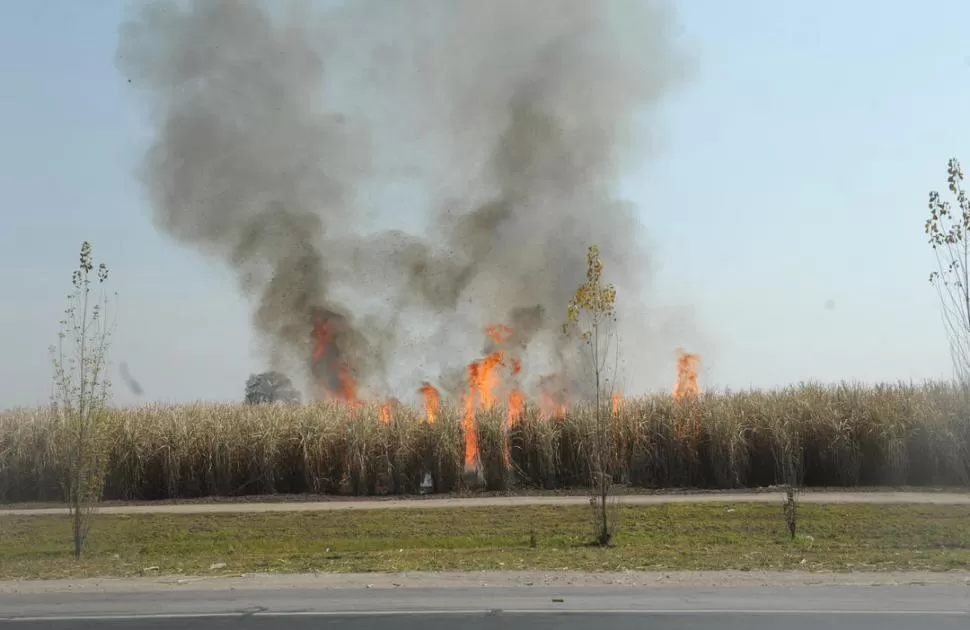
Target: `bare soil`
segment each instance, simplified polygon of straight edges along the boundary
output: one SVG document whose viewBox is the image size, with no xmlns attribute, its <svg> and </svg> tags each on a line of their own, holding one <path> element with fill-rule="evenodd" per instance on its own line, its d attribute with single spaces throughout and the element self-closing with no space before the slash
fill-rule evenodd
<svg viewBox="0 0 970 630">
<path fill-rule="evenodd" d="M 520 493 L 489 493 L 380 497 L 350 497 L 323 495 L 276 495 L 237 497 L 214 497 L 173 501 L 139 502 L 104 502 L 98 509 L 105 514 L 167 514 L 289 512 L 347 510 L 507 506 L 526 505 L 577 505 L 589 501 L 586 490 L 553 492 L 539 491 Z M 897 503 L 947 505 L 970 504 L 970 491 L 966 488 L 895 488 L 883 487 L 857 488 L 815 488 L 799 492 L 799 501 L 803 503 L 867 503 L 886 504 Z M 686 490 L 676 489 L 631 491 L 624 489 L 615 492 L 615 502 L 632 505 L 651 505 L 668 503 L 719 502 L 773 502 L 782 500 L 782 491 L 778 486 L 746 490 Z M 0 508 L 0 515 L 35 515 L 64 513 L 67 508 L 62 504 L 33 503 L 29 504 L 9 504 Z"/>
<path fill-rule="evenodd" d="M 480 572 L 441 572 L 306 574 L 250 574 L 231 577 L 196 577 L 176 575 L 145 578 L 99 578 L 56 580 L 18 580 L 0 581 L 0 594 L 25 594 L 83 592 L 106 593 L 261 589 L 274 590 L 297 589 L 380 589 L 425 588 L 522 587 L 559 587 L 564 586 L 597 587 L 621 586 L 630 587 L 751 587 L 762 586 L 785 587 L 852 585 L 860 586 L 925 585 L 933 584 L 970 585 L 970 571 L 929 572 L 862 572 L 846 573 L 747 571 L 695 571 L 606 573 L 511 571 L 484 571 Z"/>
</svg>

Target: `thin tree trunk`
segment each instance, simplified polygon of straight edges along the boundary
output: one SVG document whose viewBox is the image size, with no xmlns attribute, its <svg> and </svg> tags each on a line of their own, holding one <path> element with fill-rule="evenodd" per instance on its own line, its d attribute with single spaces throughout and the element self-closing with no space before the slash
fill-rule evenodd
<svg viewBox="0 0 970 630">
<path fill-rule="evenodd" d="M 86 454 L 84 445 L 87 437 L 85 430 L 85 425 L 87 421 L 87 397 L 86 348 L 89 288 L 85 285 L 82 310 L 81 333 L 79 359 L 80 389 L 77 416 L 78 425 L 77 430 L 77 442 L 76 446 L 77 454 L 74 464 L 74 512 L 74 553 L 75 559 L 80 559 L 83 543 L 83 517 L 81 508 L 83 501 L 83 485 L 84 466 Z"/>
<path fill-rule="evenodd" d="M 79 504 L 74 506 L 74 555 L 75 559 L 79 559 L 81 555 L 83 540 L 83 529 L 82 516 Z"/>
<path fill-rule="evenodd" d="M 609 528 L 607 506 L 608 487 L 605 467 L 606 449 L 605 429 L 603 422 L 601 407 L 601 372 L 599 352 L 598 320 L 593 325 L 594 339 L 593 347 L 594 361 L 594 371 L 596 391 L 595 403 L 596 405 L 597 457 L 596 457 L 599 481 L 600 507 L 600 522 L 599 543 L 604 546 L 609 543 Z"/>
</svg>

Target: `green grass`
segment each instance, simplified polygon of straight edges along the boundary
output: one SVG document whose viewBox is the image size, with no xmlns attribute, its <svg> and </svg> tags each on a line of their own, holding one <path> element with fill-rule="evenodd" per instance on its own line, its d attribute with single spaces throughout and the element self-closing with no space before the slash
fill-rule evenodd
<svg viewBox="0 0 970 630">
<path fill-rule="evenodd" d="M 648 570 L 787 569 L 845 571 L 970 569 L 970 506 L 848 505 L 807 505 L 800 508 L 800 536 L 793 542 L 785 535 L 781 505 L 676 504 L 657 506 L 617 506 L 620 530 L 610 550 L 587 546 L 591 531 L 591 511 L 587 506 L 382 510 L 300 513 L 98 516 L 80 562 L 70 558 L 70 523 L 66 516 L 0 516 L 0 578 L 44 578 L 157 574 L 228 575 L 250 572 L 341 572 L 447 570 L 572 570 L 597 571 Z M 537 548 L 530 548 L 530 533 L 535 532 Z"/>
</svg>

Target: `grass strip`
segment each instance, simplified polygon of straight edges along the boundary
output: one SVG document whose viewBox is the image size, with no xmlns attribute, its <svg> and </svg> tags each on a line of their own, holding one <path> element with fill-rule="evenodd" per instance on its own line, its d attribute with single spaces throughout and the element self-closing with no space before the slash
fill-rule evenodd
<svg viewBox="0 0 970 630">
<path fill-rule="evenodd" d="M 827 571 L 949 570 L 970 568 L 970 506 L 896 505 L 802 505 L 799 535 L 793 542 L 786 534 L 780 504 L 716 504 L 615 506 L 619 529 L 612 549 L 588 546 L 593 528 L 592 510 L 586 506 L 537 506 L 390 511 L 184 515 L 99 515 L 80 562 L 70 556 L 70 521 L 65 516 L 21 516 L 0 518 L 0 578 L 54 578 L 166 574 L 229 575 L 251 572 L 346 572 L 464 570 L 571 570 L 580 571 L 753 569 Z"/>
</svg>

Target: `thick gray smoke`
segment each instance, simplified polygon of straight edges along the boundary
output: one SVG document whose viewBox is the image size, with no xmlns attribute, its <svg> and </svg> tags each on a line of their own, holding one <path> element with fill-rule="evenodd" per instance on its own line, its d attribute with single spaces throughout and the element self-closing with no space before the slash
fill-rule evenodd
<svg viewBox="0 0 970 630">
<path fill-rule="evenodd" d="M 336 365 L 345 363 L 361 384 L 376 389 L 415 388 L 424 378 L 445 379 L 482 351 L 484 324 L 503 323 L 514 328 L 513 343 L 538 372 L 568 371 L 558 333 L 569 297 L 584 278 L 586 246 L 599 244 L 611 280 L 618 284 L 624 321 L 642 320 L 650 266 L 632 208 L 616 199 L 617 185 L 632 159 L 648 157 L 650 112 L 678 79 L 679 61 L 668 41 L 669 16 L 657 2 L 614 0 L 358 0 L 330 6 L 227 0 L 149 3 L 122 27 L 119 57 L 124 76 L 148 95 L 155 135 L 142 171 L 158 227 L 180 242 L 221 257 L 238 272 L 241 288 L 254 300 L 254 326 L 271 350 L 270 362 L 303 361 L 315 350 L 311 335 L 316 317 L 340 322 L 320 378 L 334 383 Z"/>
</svg>

